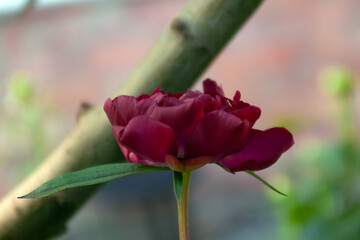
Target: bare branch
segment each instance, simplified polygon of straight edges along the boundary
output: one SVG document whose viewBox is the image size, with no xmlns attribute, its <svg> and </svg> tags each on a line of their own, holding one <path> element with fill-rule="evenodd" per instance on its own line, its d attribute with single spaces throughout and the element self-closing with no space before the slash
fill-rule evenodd
<svg viewBox="0 0 360 240">
<path fill-rule="evenodd" d="M 56 150 L 52 153 L 36 171 L 17 188 L 6 196 L 0 204 L 0 239 L 46 239 L 64 231 L 67 221 L 95 191 L 96 187 L 66 190 L 49 197 L 31 200 L 18 200 L 17 197 L 29 192 L 44 182 L 61 174 L 100 164 L 116 162 L 123 158 L 111 132 L 111 127 L 102 109 L 102 103 L 99 107 L 94 107 L 81 117 L 76 127 Z M 164 31 L 143 60 L 126 79 L 120 88 L 112 96 L 124 94 L 133 95 L 149 92 L 155 88 L 160 87 L 167 91 L 183 91 L 190 87 L 211 62 L 218 53 L 258 7 L 263 0 L 190 0 Z"/>
</svg>

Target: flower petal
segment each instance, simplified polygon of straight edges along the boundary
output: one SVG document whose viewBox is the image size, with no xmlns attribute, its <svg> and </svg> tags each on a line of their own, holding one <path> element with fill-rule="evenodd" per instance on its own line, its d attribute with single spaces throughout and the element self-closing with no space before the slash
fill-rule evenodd
<svg viewBox="0 0 360 240">
<path fill-rule="evenodd" d="M 156 100 L 152 98 L 145 98 L 147 97 L 142 98 L 138 101 L 135 97 L 122 95 L 112 100 L 112 107 L 110 104 L 109 100 L 105 102 L 104 109 L 108 115 L 109 119 L 112 117 L 113 122 L 110 122 L 114 125 L 126 125 L 133 118 L 139 115 L 145 115 L 149 112 L 151 112 L 153 108 L 157 106 Z M 118 116 L 120 120 L 116 120 L 122 124 L 113 124 L 115 121 L 114 116 Z M 109 115 L 108 112 L 113 113 Z"/>
<path fill-rule="evenodd" d="M 201 94 L 197 99 L 197 101 L 202 103 L 205 105 L 204 108 L 204 113 L 206 114 L 212 111 L 214 111 L 220 109 L 221 105 L 222 105 L 222 101 L 220 96 L 217 96 L 214 98 L 206 94 Z"/>
<path fill-rule="evenodd" d="M 187 157 L 191 158 L 203 156 L 212 156 L 217 161 L 229 154 L 239 151 L 242 147 L 242 143 L 246 136 L 249 129 L 249 122 L 246 120 L 244 121 L 229 113 L 219 110 L 211 112 L 200 120 L 192 133 L 187 140 L 186 147 L 187 145 Z"/>
<path fill-rule="evenodd" d="M 128 158 L 128 162 L 133 163 L 148 165 L 155 166 L 163 166 L 166 164 L 162 163 L 154 162 L 152 161 L 143 159 L 138 156 L 132 152 L 129 152 Z"/>
<path fill-rule="evenodd" d="M 177 134 L 178 137 L 183 138 L 187 137 L 193 130 L 198 121 L 204 116 L 203 109 L 204 105 L 198 102 L 192 101 L 194 102 L 190 102 L 184 103 L 180 105 L 169 107 L 155 107 L 149 115 L 152 118 L 160 121 L 171 127 Z"/>
<path fill-rule="evenodd" d="M 183 93 L 173 93 L 167 92 L 166 95 L 170 96 L 168 97 L 173 97 L 179 99 L 185 94 Z"/>
<path fill-rule="evenodd" d="M 231 103 L 232 101 L 224 96 L 224 94 L 223 90 L 221 86 L 218 86 L 216 82 L 210 79 L 206 79 L 203 83 L 204 94 L 207 94 L 214 98 L 219 97 L 221 98 L 221 101 L 222 105 L 227 106 L 229 106 L 229 102 Z"/>
<path fill-rule="evenodd" d="M 159 99 L 158 100 L 157 102 L 159 106 L 167 107 L 176 106 L 184 103 L 175 97 L 174 97 L 166 96 L 166 95 L 161 98 Z"/>
<path fill-rule="evenodd" d="M 123 133 L 123 131 L 125 127 L 123 126 L 115 125 L 114 127 L 113 125 L 112 131 L 114 135 L 116 140 L 118 143 L 119 145 L 119 142 Z"/>
<path fill-rule="evenodd" d="M 218 86 L 216 82 L 210 79 L 205 79 L 207 80 L 203 81 L 203 86 L 204 92 L 205 94 L 209 94 L 210 96 L 215 97 L 216 95 L 220 95 L 220 96 L 224 97 L 224 93 L 222 88 L 219 86 Z"/>
<path fill-rule="evenodd" d="M 205 114 L 212 111 L 217 110 L 219 109 L 222 103 L 221 97 L 217 95 L 216 97 L 211 97 L 210 95 L 206 94 L 202 94 L 201 92 L 197 91 L 188 90 L 188 92 L 181 97 L 180 100 L 184 102 L 191 102 L 196 101 L 204 104 L 204 112 Z"/>
<path fill-rule="evenodd" d="M 231 112 L 233 114 L 243 120 L 245 119 L 249 121 L 251 124 L 252 127 L 254 124 L 259 118 L 261 114 L 261 109 L 255 106 L 250 105 L 248 106 Z"/>
<path fill-rule="evenodd" d="M 122 95 L 123 96 L 116 97 L 116 98 L 112 100 L 113 104 L 123 120 L 126 125 L 133 117 L 138 115 L 139 113 L 137 105 L 137 101 L 135 97 Z"/>
<path fill-rule="evenodd" d="M 238 91 L 237 90 L 233 98 L 232 103 L 231 109 L 233 110 L 237 108 L 236 107 L 238 104 L 240 100 L 241 96 L 240 92 Z"/>
<path fill-rule="evenodd" d="M 168 154 L 176 155 L 177 146 L 176 141 L 175 133 L 170 127 L 163 123 L 157 120 L 150 118 L 146 116 L 137 116 L 131 120 L 125 128 L 120 139 L 118 142 L 141 159 L 145 159 L 155 164 L 162 164 L 165 160 L 165 155 Z"/>
<path fill-rule="evenodd" d="M 125 123 L 121 116 L 118 112 L 117 109 L 113 103 L 113 99 L 112 101 L 109 97 L 104 104 L 104 106 L 103 108 L 112 126 L 113 125 L 121 125 L 121 126 L 125 125 Z"/>
<path fill-rule="evenodd" d="M 199 91 L 193 91 L 189 89 L 186 93 L 182 95 L 179 99 L 180 100 L 184 102 L 192 101 L 196 99 L 198 96 L 205 95 L 203 94 Z"/>
<path fill-rule="evenodd" d="M 137 163 L 142 164 L 160 166 L 165 164 L 158 164 L 141 158 L 135 154 L 131 152 L 125 147 L 119 143 L 123 132 L 124 127 L 122 126 L 114 126 L 112 130 L 115 137 L 121 150 L 123 153 L 126 160 L 131 163 Z"/>
<path fill-rule="evenodd" d="M 150 96 L 147 94 L 143 94 L 139 95 L 136 99 L 138 101 L 149 98 Z"/>
<path fill-rule="evenodd" d="M 125 147 L 121 145 L 119 145 L 121 150 L 123 153 L 127 161 L 131 163 L 143 164 L 146 165 L 158 166 L 162 166 L 165 164 L 163 163 L 158 163 L 143 159 L 132 152 L 131 152 Z"/>
<path fill-rule="evenodd" d="M 243 171 L 247 170 L 256 171 L 264 169 L 270 166 L 276 162 L 280 158 L 281 154 L 288 150 L 294 143 L 293 137 L 290 132 L 283 128 L 272 128 L 264 131 L 256 130 L 251 130 L 247 139 L 247 142 L 243 150 L 237 153 L 228 156 L 221 160 L 220 163 L 233 172 L 238 171 Z"/>
</svg>

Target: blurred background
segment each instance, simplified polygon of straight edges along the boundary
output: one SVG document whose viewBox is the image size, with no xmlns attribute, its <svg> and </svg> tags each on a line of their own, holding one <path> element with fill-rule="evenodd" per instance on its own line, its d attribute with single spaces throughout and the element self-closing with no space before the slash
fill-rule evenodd
<svg viewBox="0 0 360 240">
<path fill-rule="evenodd" d="M 262 129 L 283 125 L 293 132 L 296 144 L 271 168 L 257 173 L 289 196 L 283 197 L 267 190 L 261 183 L 244 173 L 232 175 L 215 166 L 207 166 L 195 172 L 192 179 L 190 199 L 190 231 L 193 239 L 222 240 L 251 239 L 338 239 L 349 240 L 358 239 L 360 235 L 360 159 L 359 146 L 360 92 L 359 88 L 360 68 L 360 2 L 356 0 L 307 0 L 297 1 L 275 0 L 265 2 L 203 75 L 200 79 L 211 78 L 222 84 L 226 95 L 231 97 L 238 88 L 243 100 L 261 108 L 262 116 L 254 127 Z M 76 125 L 76 115 L 81 103 L 99 104 L 103 102 L 143 57 L 157 37 L 186 1 L 171 0 L 140 0 L 72 1 L 64 0 L 12 1 L 0 0 L 0 182 L 0 198 L 22 181 L 66 135 Z M 149 173 L 124 178 L 109 183 L 98 192 L 69 223 L 66 234 L 57 238 L 62 240 L 83 239 L 177 239 L 176 201 L 173 195 L 170 175 L 166 173 Z M 193 88 L 201 90 L 201 80 Z"/>
</svg>

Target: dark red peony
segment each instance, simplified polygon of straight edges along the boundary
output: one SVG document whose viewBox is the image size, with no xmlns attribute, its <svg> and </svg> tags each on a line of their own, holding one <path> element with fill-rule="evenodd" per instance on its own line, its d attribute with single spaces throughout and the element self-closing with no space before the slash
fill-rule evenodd
<svg viewBox="0 0 360 240">
<path fill-rule="evenodd" d="M 236 92 L 232 100 L 225 97 L 222 89 L 213 81 L 209 79 L 203 81 L 204 93 L 189 90 L 185 93 L 176 94 L 166 93 L 157 88 L 150 96 L 145 94 L 136 98 L 131 96 L 120 96 L 112 100 L 108 99 L 104 105 L 104 109 L 113 127 L 113 132 L 118 143 L 127 160 L 132 163 L 160 166 L 168 166 L 177 171 L 193 170 L 207 163 L 219 162 L 224 166 L 234 172 L 248 170 L 255 171 L 264 169 L 275 163 L 283 153 L 289 149 L 294 143 L 291 133 L 284 128 L 273 128 L 263 131 L 252 128 L 261 113 L 260 109 L 240 100 L 240 91 Z"/>
</svg>

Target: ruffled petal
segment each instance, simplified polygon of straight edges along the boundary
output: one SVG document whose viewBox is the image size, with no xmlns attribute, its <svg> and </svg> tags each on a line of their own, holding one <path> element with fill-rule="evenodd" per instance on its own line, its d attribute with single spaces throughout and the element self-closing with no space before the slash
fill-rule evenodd
<svg viewBox="0 0 360 240">
<path fill-rule="evenodd" d="M 134 97 L 122 95 L 116 98 L 112 101 L 109 99 L 105 102 L 104 109 L 108 116 L 113 126 L 114 125 L 126 125 L 133 118 L 139 115 L 145 115 L 149 112 L 151 112 L 153 108 L 157 106 L 156 100 L 152 98 L 143 97 L 139 101 Z M 110 105 L 110 101 L 111 103 L 113 105 Z"/>
<path fill-rule="evenodd" d="M 234 109 L 234 110 L 239 109 L 246 108 L 244 107 L 250 106 L 250 104 L 240 100 L 239 102 L 233 105 Z"/>
<path fill-rule="evenodd" d="M 183 104 L 183 102 L 177 98 L 175 97 L 164 96 L 158 103 L 159 106 L 168 107 L 177 106 Z"/>
<path fill-rule="evenodd" d="M 193 91 L 189 89 L 186 93 L 182 95 L 179 99 L 180 100 L 184 102 L 193 101 L 199 96 L 203 95 L 204 94 L 198 91 Z"/>
<path fill-rule="evenodd" d="M 216 82 L 210 79 L 205 79 L 207 80 L 203 81 L 203 86 L 204 92 L 205 94 L 209 94 L 210 96 L 215 97 L 217 95 L 221 95 L 219 96 L 225 97 L 224 94 L 223 89 L 219 86 L 218 86 Z"/>
<path fill-rule="evenodd" d="M 245 119 L 249 121 L 251 124 L 252 127 L 259 118 L 261 114 L 261 109 L 255 106 L 250 105 L 248 106 L 231 112 L 233 114 L 241 119 L 245 120 Z"/>
<path fill-rule="evenodd" d="M 135 99 L 138 101 L 149 98 L 150 96 L 146 94 L 142 94 L 140 95 Z"/>
<path fill-rule="evenodd" d="M 210 95 L 206 94 L 202 94 L 201 92 L 197 91 L 188 90 L 188 92 L 181 97 L 180 100 L 184 102 L 191 102 L 196 101 L 201 103 L 204 104 L 204 112 L 205 114 L 212 111 L 217 110 L 219 109 L 222 103 L 221 97 L 220 96 L 212 97 Z"/>
<path fill-rule="evenodd" d="M 177 147 L 176 139 L 176 135 L 172 128 L 161 122 L 157 120 L 150 118 L 146 116 L 138 116 L 133 118 L 124 129 L 120 139 L 121 140 L 117 142 L 134 154 L 140 159 L 144 159 L 152 163 L 152 165 L 162 165 L 165 160 L 165 155 L 168 154 L 176 155 Z"/>
<path fill-rule="evenodd" d="M 180 105 L 169 107 L 157 107 L 153 109 L 149 116 L 154 119 L 158 120 L 163 123 L 169 126 L 176 132 L 178 137 L 183 138 L 187 137 L 193 130 L 198 121 L 204 116 L 203 109 L 204 105 L 198 102 L 190 102 L 184 103 Z"/>
<path fill-rule="evenodd" d="M 156 88 L 151 94 L 150 96 L 153 96 L 159 93 L 164 94 L 163 90 L 159 88 Z"/>
<path fill-rule="evenodd" d="M 154 90 L 153 94 L 152 94 L 149 99 L 153 101 L 159 106 L 167 107 L 170 106 L 174 106 L 184 103 L 178 99 L 178 98 L 174 96 L 170 96 L 167 92 L 166 94 L 161 91 L 163 90 L 160 90 L 156 92 Z"/>
<path fill-rule="evenodd" d="M 203 95 L 198 96 L 197 101 L 200 102 L 204 104 L 204 113 L 206 114 L 212 111 L 219 110 L 221 106 L 222 102 L 221 97 L 219 96 L 217 96 L 214 98 L 206 94 L 201 94 Z"/>
<path fill-rule="evenodd" d="M 191 158 L 203 156 L 210 156 L 214 157 L 214 161 L 218 161 L 223 157 L 229 154 L 239 151 L 241 147 L 249 129 L 249 123 L 247 120 L 243 121 L 230 113 L 224 112 L 219 110 L 211 112 L 203 117 L 198 123 L 194 130 L 187 140 L 186 144 L 187 148 L 188 158 Z"/>
<path fill-rule="evenodd" d="M 133 117 L 134 117 L 138 115 L 139 113 L 137 105 L 137 101 L 135 97 L 122 95 L 123 96 L 116 97 L 116 98 L 112 100 L 112 102 L 116 109 L 119 115 L 120 115 L 126 125 Z"/>
<path fill-rule="evenodd" d="M 166 95 L 170 96 L 168 97 L 173 97 L 179 99 L 185 94 L 183 93 L 173 93 L 167 92 Z"/>
<path fill-rule="evenodd" d="M 221 98 L 221 101 L 222 105 L 232 107 L 228 104 L 233 102 L 229 99 L 224 96 L 224 93 L 222 87 L 218 85 L 217 84 L 216 82 L 210 79 L 206 79 L 203 83 L 204 94 L 207 94 L 214 98 L 219 97 Z"/>
<path fill-rule="evenodd" d="M 293 137 L 291 133 L 284 128 L 272 128 L 264 131 L 256 130 L 251 130 L 247 139 L 247 141 L 242 151 L 236 153 L 228 156 L 219 162 L 230 170 L 234 172 L 239 171 L 243 171 L 247 170 L 256 171 L 264 169 L 270 166 L 276 162 L 280 158 L 281 154 L 288 150 L 294 143 Z"/>
</svg>

